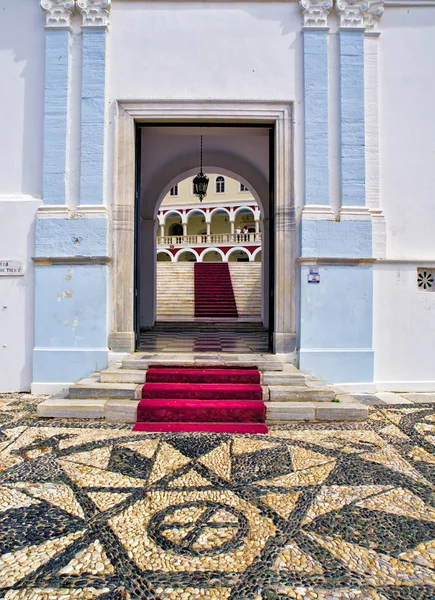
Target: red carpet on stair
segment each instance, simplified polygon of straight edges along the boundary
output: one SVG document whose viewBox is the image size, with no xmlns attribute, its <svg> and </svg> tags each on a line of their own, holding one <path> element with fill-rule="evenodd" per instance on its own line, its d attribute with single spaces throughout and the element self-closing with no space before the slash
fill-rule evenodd
<svg viewBox="0 0 435 600">
<path fill-rule="evenodd" d="M 265 419 L 265 407 L 263 402 L 241 401 L 233 401 L 229 403 L 225 401 L 204 401 L 199 403 L 194 400 L 150 400 L 145 402 L 140 402 L 138 408 L 137 418 L 139 422 L 209 422 L 213 423 L 226 422 L 244 423 L 257 422 L 262 423 Z"/>
<path fill-rule="evenodd" d="M 147 373 L 146 382 L 142 389 L 142 399 L 138 404 L 136 425 L 133 431 L 175 432 L 186 431 L 195 431 L 231 433 L 267 433 L 267 427 L 265 423 L 266 408 L 264 403 L 259 371 L 255 369 L 205 368 L 198 369 L 181 367 L 174 368 L 152 367 Z"/>
<path fill-rule="evenodd" d="M 220 383 L 229 384 L 233 383 L 242 384 L 260 384 L 260 374 L 258 370 L 248 369 L 228 370 L 230 369 L 194 369 L 182 368 L 172 369 L 150 368 L 146 374 L 146 383 L 194 383 L 211 384 Z"/>
<path fill-rule="evenodd" d="M 142 399 L 181 399 L 204 400 L 254 400 L 261 401 L 263 396 L 262 388 L 260 385 L 244 384 L 195 384 L 153 383 L 147 383 L 143 386 L 142 393 Z"/>
<path fill-rule="evenodd" d="M 194 285 L 195 307 L 195 317 L 219 317 L 238 318 L 237 309 L 228 263 L 211 263 L 203 262 L 194 264 Z"/>
<path fill-rule="evenodd" d="M 266 423 L 178 423 L 165 423 L 138 423 L 134 426 L 133 431 L 142 432 L 176 433 L 181 432 L 207 432 L 216 433 L 239 434 L 265 434 L 269 432 Z"/>
</svg>

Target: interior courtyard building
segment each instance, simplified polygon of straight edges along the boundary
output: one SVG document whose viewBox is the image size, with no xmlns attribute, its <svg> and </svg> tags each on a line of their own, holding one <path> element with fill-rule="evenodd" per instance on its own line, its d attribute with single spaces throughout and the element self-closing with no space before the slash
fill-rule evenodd
<svg viewBox="0 0 435 600">
<path fill-rule="evenodd" d="M 433 343 L 435 335 L 435 254 L 434 250 L 435 126 L 433 65 L 435 58 L 435 2 L 431 0 L 249 0 L 231 1 L 151 0 L 0 0 L 0 70 L 2 77 L 0 159 L 0 390 L 53 394 L 139 350 L 142 337 L 171 315 L 159 312 L 159 268 L 191 269 L 186 279 L 191 288 L 200 269 L 252 270 L 244 289 L 248 299 L 250 284 L 260 290 L 256 307 L 242 305 L 243 291 L 233 289 L 237 314 L 216 316 L 191 304 L 178 318 L 194 325 L 196 319 L 211 319 L 227 328 L 238 320 L 251 321 L 266 332 L 266 352 L 348 392 L 435 390 Z M 200 168 L 209 178 L 209 193 L 200 204 L 189 189 Z"/>
<path fill-rule="evenodd" d="M 263 307 L 268 301 L 263 296 L 264 266 L 261 262 L 262 242 L 262 221 L 260 208 L 246 185 L 231 178 L 216 174 L 210 174 L 206 197 L 201 202 L 194 194 L 193 177 L 186 179 L 172 187 L 162 202 L 157 216 L 158 226 L 156 239 L 157 267 L 156 318 L 158 322 L 172 321 L 214 321 L 263 322 Z M 211 292 L 205 290 L 207 297 L 201 300 L 201 282 L 199 278 L 195 287 L 195 262 L 211 263 L 202 274 L 207 283 L 212 280 Z M 217 273 L 227 272 L 227 276 L 216 279 Z M 213 263 L 229 263 L 215 267 Z"/>
</svg>

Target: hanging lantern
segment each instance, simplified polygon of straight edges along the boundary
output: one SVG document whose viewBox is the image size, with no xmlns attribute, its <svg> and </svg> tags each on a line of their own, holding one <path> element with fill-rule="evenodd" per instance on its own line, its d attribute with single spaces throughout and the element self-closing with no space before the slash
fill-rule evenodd
<svg viewBox="0 0 435 600">
<path fill-rule="evenodd" d="M 203 173 L 202 168 L 203 141 L 202 134 L 201 136 L 201 141 L 200 164 L 200 171 L 193 180 L 193 194 L 198 197 L 201 202 L 205 196 L 206 198 L 209 179 L 206 174 Z"/>
</svg>

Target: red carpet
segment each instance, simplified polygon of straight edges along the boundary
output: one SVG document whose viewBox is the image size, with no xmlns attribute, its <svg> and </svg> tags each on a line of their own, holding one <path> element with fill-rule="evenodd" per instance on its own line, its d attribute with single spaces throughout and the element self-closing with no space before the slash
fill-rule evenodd
<svg viewBox="0 0 435 600">
<path fill-rule="evenodd" d="M 198 402 L 194 400 L 148 400 L 139 404 L 137 418 L 139 422 L 190 422 L 227 423 L 231 422 L 238 423 L 264 423 L 265 417 L 265 407 L 263 402 L 241 401 L 214 401 Z"/>
<path fill-rule="evenodd" d="M 262 401 L 263 392 L 261 385 L 243 384 L 201 384 L 147 383 L 143 386 L 142 393 L 142 398 L 156 400 L 160 399 L 223 400 L 251 400 Z"/>
<path fill-rule="evenodd" d="M 208 383 L 212 384 L 219 383 L 233 384 L 231 383 L 246 384 L 260 384 L 260 375 L 259 371 L 250 369 L 228 370 L 230 369 L 197 369 L 179 368 L 175 369 L 169 368 L 164 369 L 158 368 L 150 368 L 146 374 L 146 382 L 153 383 Z"/>
<path fill-rule="evenodd" d="M 268 432 L 267 424 L 251 423 L 246 424 L 242 423 L 237 424 L 233 423 L 138 423 L 134 426 L 133 431 L 156 432 L 161 432 L 165 433 L 174 432 L 210 432 L 219 433 L 242 434 L 264 434 Z"/>
<path fill-rule="evenodd" d="M 267 433 L 265 421 L 266 408 L 262 400 L 263 393 L 258 370 L 250 369 L 216 369 L 166 368 L 152 367 L 147 373 L 147 381 L 142 389 L 142 399 L 139 403 L 137 413 L 137 423 L 133 431 L 173 432 L 178 431 L 200 431 L 236 433 Z"/>
<path fill-rule="evenodd" d="M 238 316 L 236 303 L 228 265 L 227 263 L 211 263 L 203 262 L 194 264 L 194 282 L 195 304 L 195 317 L 226 317 L 237 318 Z"/>
</svg>

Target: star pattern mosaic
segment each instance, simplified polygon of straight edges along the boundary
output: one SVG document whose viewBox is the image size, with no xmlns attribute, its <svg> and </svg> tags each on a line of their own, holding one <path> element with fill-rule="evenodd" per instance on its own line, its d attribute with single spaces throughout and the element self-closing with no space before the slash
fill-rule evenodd
<svg viewBox="0 0 435 600">
<path fill-rule="evenodd" d="M 26 397 L 0 400 L 0 597 L 9 600 L 27 599 L 174 600 L 208 599 L 225 600 L 280 600 L 285 598 L 331 600 L 435 599 L 435 405 L 372 408 L 368 422 L 353 424 L 297 424 L 272 427 L 266 436 L 203 434 L 151 434 L 131 432 L 130 427 L 77 420 L 57 421 L 37 418 L 35 408 L 39 398 Z"/>
</svg>

